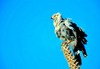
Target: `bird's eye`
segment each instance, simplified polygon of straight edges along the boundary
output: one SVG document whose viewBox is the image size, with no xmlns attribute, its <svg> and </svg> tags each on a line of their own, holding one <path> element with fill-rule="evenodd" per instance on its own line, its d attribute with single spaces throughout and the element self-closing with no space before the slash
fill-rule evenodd
<svg viewBox="0 0 100 69">
<path fill-rule="evenodd" d="M 53 16 L 56 17 L 56 15 Z"/>
</svg>

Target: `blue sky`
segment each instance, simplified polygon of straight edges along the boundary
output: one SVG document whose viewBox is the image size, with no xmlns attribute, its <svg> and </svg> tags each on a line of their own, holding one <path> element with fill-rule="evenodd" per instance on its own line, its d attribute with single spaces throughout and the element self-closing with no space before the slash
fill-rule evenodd
<svg viewBox="0 0 100 69">
<path fill-rule="evenodd" d="M 81 67 L 81 69 L 99 69 L 100 65 L 100 48 L 99 43 L 100 36 L 99 38 L 100 32 L 100 26 L 99 28 L 100 22 L 100 1 L 98 0 L 0 0 L 0 69 L 69 69 L 69 68 L 65 59 L 63 55 L 63 53 L 61 49 L 61 41 L 55 36 L 54 32 L 53 21 L 50 19 L 53 13 L 60 12 L 64 18 L 72 18 L 73 22 L 77 23 L 77 25 L 83 29 L 88 35 L 87 40 L 88 40 L 88 44 L 85 46 L 88 54 L 87 58 L 84 58 L 82 54 L 81 53 L 83 63 Z"/>
</svg>

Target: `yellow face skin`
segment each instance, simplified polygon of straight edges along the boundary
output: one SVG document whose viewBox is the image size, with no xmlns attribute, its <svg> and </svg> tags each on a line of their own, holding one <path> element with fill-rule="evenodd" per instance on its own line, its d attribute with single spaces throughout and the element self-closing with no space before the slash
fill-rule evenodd
<svg viewBox="0 0 100 69">
<path fill-rule="evenodd" d="M 51 18 L 55 20 L 57 17 L 56 13 L 55 15 L 51 16 L 53 17 Z"/>
<path fill-rule="evenodd" d="M 57 13 L 53 15 L 52 18 L 54 20 L 55 20 L 62 15 L 59 13 Z"/>
</svg>

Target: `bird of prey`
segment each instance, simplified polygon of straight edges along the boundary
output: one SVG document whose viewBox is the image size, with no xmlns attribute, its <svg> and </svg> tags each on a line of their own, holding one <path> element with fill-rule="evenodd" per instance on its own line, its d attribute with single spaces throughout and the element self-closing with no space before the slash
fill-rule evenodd
<svg viewBox="0 0 100 69">
<path fill-rule="evenodd" d="M 54 14 L 53 14 L 51 18 L 52 20 L 53 18 L 53 24 L 55 29 L 55 33 L 57 37 L 64 41 L 69 42 L 70 42 L 69 45 L 70 46 L 74 47 L 73 48 L 73 52 L 77 60 L 78 61 L 79 61 L 80 66 L 82 64 L 81 61 L 80 55 L 80 51 L 82 51 L 84 57 L 88 56 L 87 55 L 84 45 L 85 43 L 86 45 L 87 41 L 85 37 L 87 37 L 87 34 L 80 28 L 74 23 L 72 21 L 70 18 L 64 19 L 63 19 L 61 14 L 59 12 Z"/>
</svg>

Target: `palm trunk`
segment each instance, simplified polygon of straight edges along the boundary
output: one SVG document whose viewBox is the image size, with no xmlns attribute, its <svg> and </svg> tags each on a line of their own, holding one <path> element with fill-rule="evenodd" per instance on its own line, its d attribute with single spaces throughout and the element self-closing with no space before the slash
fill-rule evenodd
<svg viewBox="0 0 100 69">
<path fill-rule="evenodd" d="M 72 55 L 72 53 L 69 48 L 66 44 L 62 44 L 62 50 L 67 61 L 70 68 L 71 69 L 80 69 L 80 65 L 78 63 L 75 59 L 75 57 L 76 56 Z"/>
</svg>

